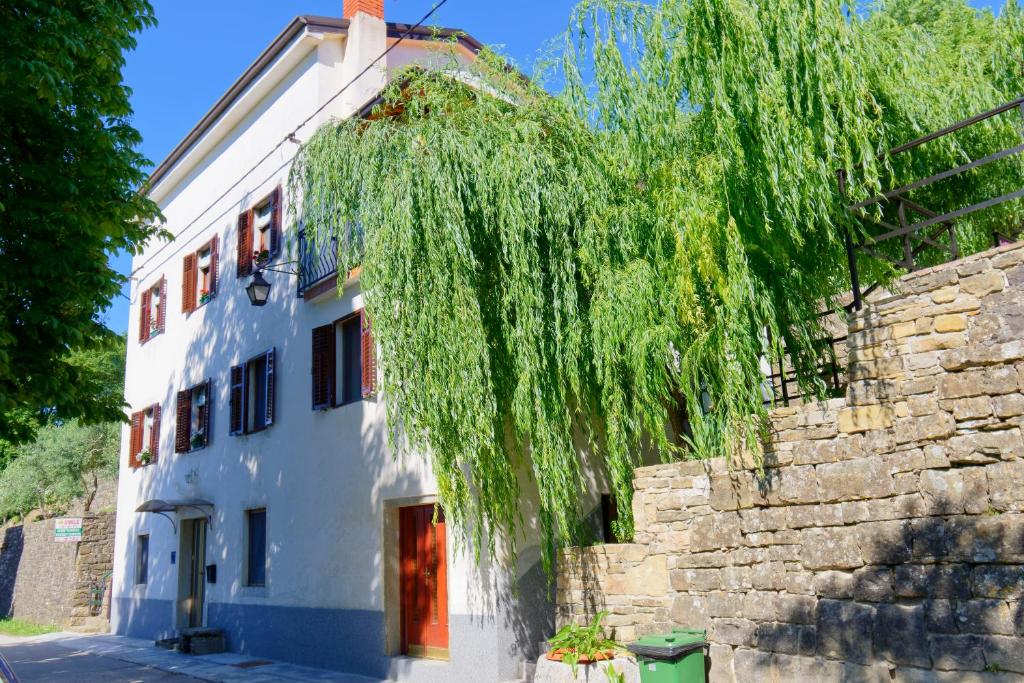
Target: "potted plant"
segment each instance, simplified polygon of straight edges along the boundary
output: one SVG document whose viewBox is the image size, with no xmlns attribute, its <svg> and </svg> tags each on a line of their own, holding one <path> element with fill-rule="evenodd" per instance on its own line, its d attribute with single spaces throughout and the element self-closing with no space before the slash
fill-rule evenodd
<svg viewBox="0 0 1024 683">
<path fill-rule="evenodd" d="M 200 305 L 205 304 L 213 298 L 212 292 L 204 289 L 200 291 L 199 297 L 199 301 Z"/>
<path fill-rule="evenodd" d="M 190 443 L 192 449 L 196 449 L 204 447 L 206 444 L 205 435 L 201 432 L 192 435 Z"/>
<path fill-rule="evenodd" d="M 596 614 L 592 622 L 585 627 L 574 623 L 567 625 L 558 631 L 548 642 L 552 647 L 547 655 L 548 659 L 569 664 L 575 678 L 579 664 L 587 664 L 614 659 L 619 646 L 615 641 L 605 637 L 600 623 L 608 612 L 602 611 Z"/>
<path fill-rule="evenodd" d="M 152 461 L 152 456 L 151 452 L 147 449 L 140 452 L 137 457 L 138 462 L 143 466 L 149 465 Z"/>
<path fill-rule="evenodd" d="M 149 336 L 152 337 L 159 333 L 159 323 L 155 320 L 150 321 L 150 329 Z"/>
<path fill-rule="evenodd" d="M 253 259 L 255 263 L 258 267 L 262 267 L 268 263 L 270 259 L 270 252 L 266 248 L 261 250 L 257 250 L 253 252 Z"/>
</svg>

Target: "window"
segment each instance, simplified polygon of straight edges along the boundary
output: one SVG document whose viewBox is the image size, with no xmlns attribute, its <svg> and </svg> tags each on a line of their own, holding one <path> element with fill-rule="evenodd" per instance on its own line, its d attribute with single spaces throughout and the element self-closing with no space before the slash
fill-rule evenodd
<svg viewBox="0 0 1024 683">
<path fill-rule="evenodd" d="M 136 549 L 135 572 L 135 581 L 136 585 L 148 583 L 149 545 L 149 534 L 137 535 Z"/>
<path fill-rule="evenodd" d="M 212 386 L 212 381 L 208 380 L 203 383 L 177 393 L 176 416 L 175 449 L 176 453 L 185 453 L 205 447 L 209 442 L 211 432 L 210 425 Z"/>
<path fill-rule="evenodd" d="M 165 330 L 166 286 L 166 278 L 162 278 L 154 285 L 142 292 L 140 306 L 139 339 L 140 343 L 144 343 Z"/>
<path fill-rule="evenodd" d="M 195 252 L 185 256 L 183 260 L 182 303 L 182 312 L 189 313 L 206 303 L 216 295 L 219 252 L 219 237 L 215 235 L 212 240 Z"/>
<path fill-rule="evenodd" d="M 231 421 L 229 432 L 233 435 L 260 431 L 273 424 L 274 408 L 274 380 L 275 348 L 258 355 L 239 365 L 231 367 L 230 411 Z"/>
<path fill-rule="evenodd" d="M 266 509 L 254 509 L 246 511 L 247 525 L 247 551 L 246 586 L 265 586 L 266 580 Z"/>
<path fill-rule="evenodd" d="M 608 494 L 601 494 L 600 504 L 601 512 L 602 541 L 605 543 L 617 543 L 619 542 L 615 533 L 613 524 L 618 520 L 618 510 L 615 496 Z"/>
<path fill-rule="evenodd" d="M 243 277 L 252 273 L 253 265 L 267 262 L 280 251 L 281 243 L 281 188 L 277 187 L 273 192 L 250 209 L 240 214 L 238 220 L 238 251 L 237 277 Z"/>
<path fill-rule="evenodd" d="M 313 409 L 317 410 L 349 404 L 372 395 L 376 389 L 376 370 L 375 351 L 369 320 L 362 311 L 312 330 L 312 399 Z"/>
<path fill-rule="evenodd" d="M 160 434 L 160 418 L 161 408 L 157 403 L 140 411 L 133 413 L 131 417 L 131 428 L 129 454 L 129 465 L 134 468 L 145 466 L 157 461 L 159 448 Z"/>
</svg>

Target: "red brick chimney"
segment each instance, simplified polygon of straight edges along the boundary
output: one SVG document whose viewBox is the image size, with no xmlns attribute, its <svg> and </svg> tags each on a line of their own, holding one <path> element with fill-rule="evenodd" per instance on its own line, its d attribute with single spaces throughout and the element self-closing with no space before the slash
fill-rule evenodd
<svg viewBox="0 0 1024 683">
<path fill-rule="evenodd" d="M 347 19 L 351 19 L 359 12 L 363 12 L 376 18 L 383 19 L 384 13 L 383 0 L 343 0 L 343 17 Z"/>
</svg>

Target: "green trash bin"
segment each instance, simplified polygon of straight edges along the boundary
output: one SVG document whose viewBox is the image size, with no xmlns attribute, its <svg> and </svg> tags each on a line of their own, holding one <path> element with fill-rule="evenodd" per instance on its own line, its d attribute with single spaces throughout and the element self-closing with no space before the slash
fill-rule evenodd
<svg viewBox="0 0 1024 683">
<path fill-rule="evenodd" d="M 704 683 L 706 679 L 705 670 L 705 651 L 708 645 L 705 631 L 694 629 L 674 629 L 670 633 L 645 636 L 626 647 L 637 657 L 641 683 Z"/>
</svg>

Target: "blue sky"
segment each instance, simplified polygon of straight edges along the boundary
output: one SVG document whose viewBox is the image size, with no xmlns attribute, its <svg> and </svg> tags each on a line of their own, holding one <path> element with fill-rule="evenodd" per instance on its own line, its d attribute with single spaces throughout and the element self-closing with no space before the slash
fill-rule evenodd
<svg viewBox="0 0 1024 683">
<path fill-rule="evenodd" d="M 340 17 L 343 0 L 302 0 L 298 3 L 267 0 L 152 0 L 160 24 L 139 36 L 137 50 L 128 54 L 124 78 L 133 91 L 134 124 L 143 136 L 142 153 L 158 164 L 177 143 L 297 13 Z M 546 42 L 563 32 L 575 0 L 450 0 L 434 15 L 433 24 L 465 30 L 484 43 L 498 46 L 527 72 Z M 388 20 L 411 23 L 419 19 L 433 4 L 435 0 L 385 0 L 385 15 Z M 127 329 L 128 301 L 120 296 L 104 317 L 109 327 L 121 333 Z M 112 260 L 121 273 L 130 271 L 130 257 L 122 255 Z M 1001 4 L 991 0 L 973 0 L 975 6 L 992 7 Z"/>
</svg>

